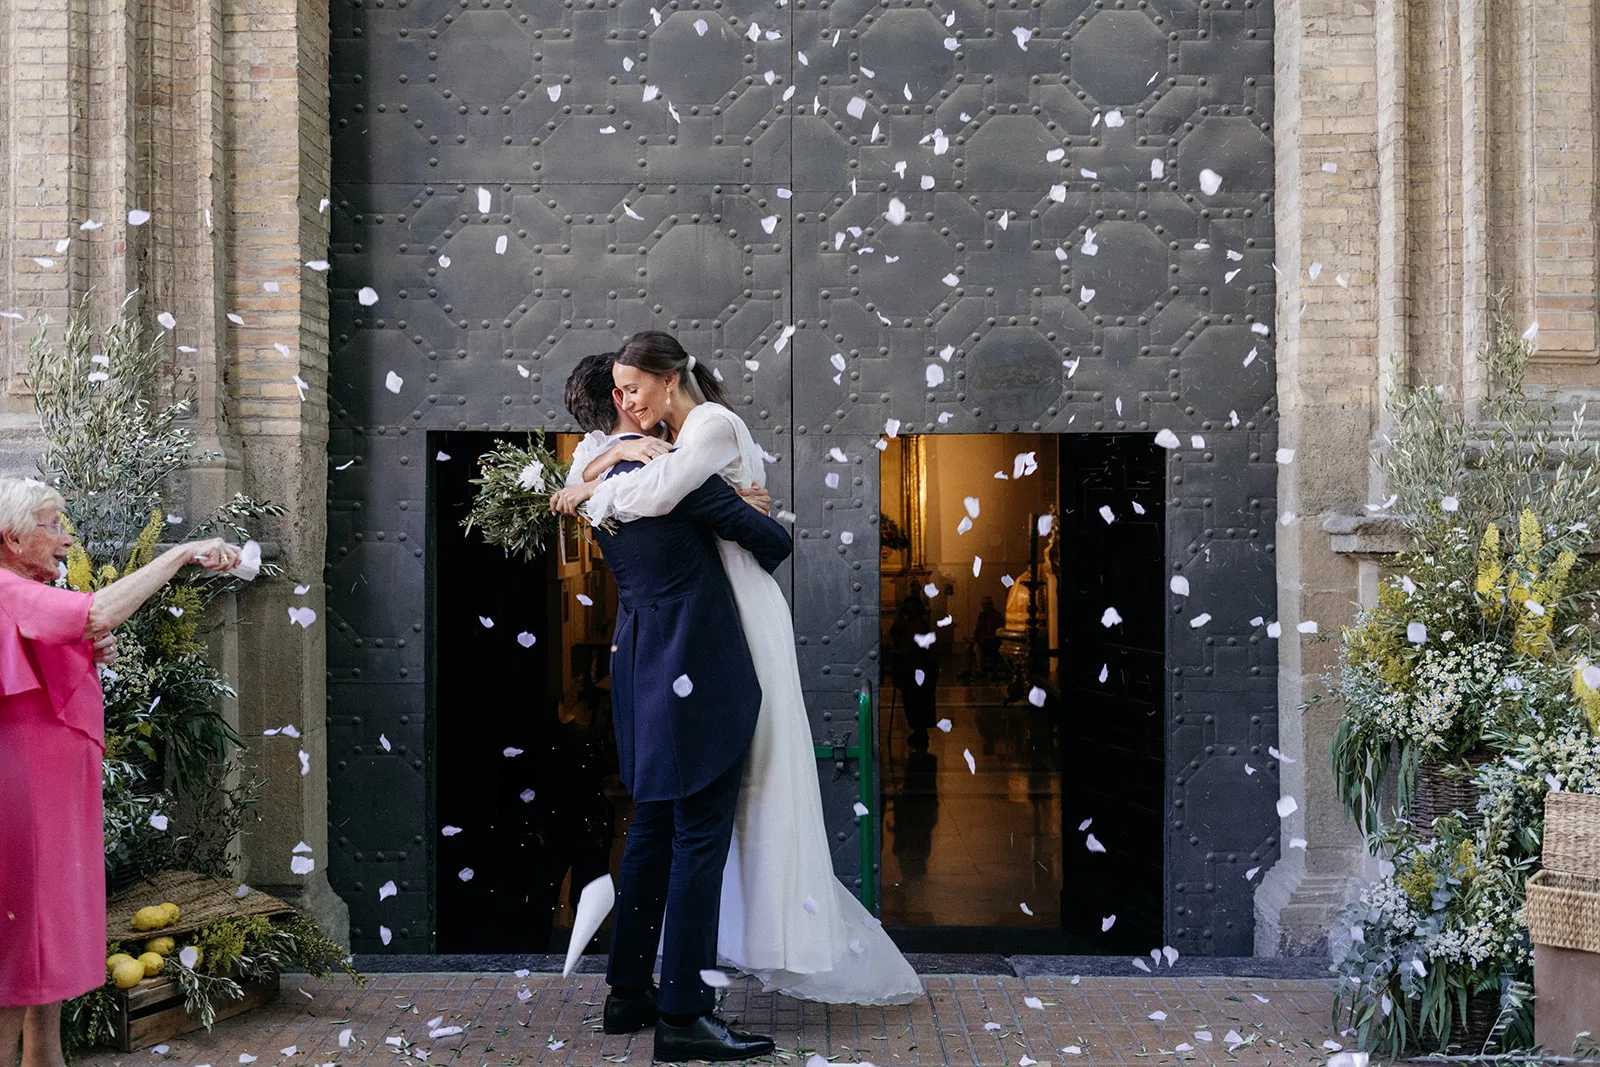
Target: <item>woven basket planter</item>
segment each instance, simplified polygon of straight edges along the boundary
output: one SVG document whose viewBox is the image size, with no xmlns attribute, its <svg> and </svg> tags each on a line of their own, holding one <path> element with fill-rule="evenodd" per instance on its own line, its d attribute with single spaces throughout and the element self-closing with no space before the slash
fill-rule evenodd
<svg viewBox="0 0 1600 1067">
<path fill-rule="evenodd" d="M 1486 1046 L 1500 1013 L 1500 993 L 1496 990 L 1474 994 L 1468 998 L 1465 1018 L 1457 1018 L 1452 1025 L 1451 1042 L 1462 1054 L 1476 1054 Z"/>
<path fill-rule="evenodd" d="M 1473 779 L 1478 769 L 1497 758 L 1498 752 L 1488 748 L 1478 748 L 1449 760 L 1432 760 L 1422 763 L 1418 769 L 1417 782 L 1408 816 L 1416 832 L 1424 838 L 1431 838 L 1433 820 L 1458 810 L 1473 827 L 1482 821 L 1476 809 L 1479 794 Z"/>
<path fill-rule="evenodd" d="M 1543 868 L 1568 874 L 1600 878 L 1600 795 L 1562 792 L 1552 792 L 1546 795 L 1542 863 Z"/>
<path fill-rule="evenodd" d="M 1600 954 L 1600 878 L 1565 873 L 1546 868 L 1534 874 L 1527 884 L 1527 909 L 1530 939 L 1535 943 Z"/>
</svg>

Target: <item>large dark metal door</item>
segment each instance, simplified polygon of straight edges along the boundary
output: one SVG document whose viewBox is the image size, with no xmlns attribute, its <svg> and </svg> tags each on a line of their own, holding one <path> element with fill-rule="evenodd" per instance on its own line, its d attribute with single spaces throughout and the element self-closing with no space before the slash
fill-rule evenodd
<svg viewBox="0 0 1600 1067">
<path fill-rule="evenodd" d="M 894 419 L 917 432 L 1170 432 L 1166 566 L 1184 568 L 1197 592 L 1168 604 L 1166 939 L 1188 953 L 1249 953 L 1252 887 L 1233 866 L 1271 863 L 1278 820 L 1256 795 L 1276 777 L 1263 752 L 1246 783 L 1234 757 L 1276 740 L 1273 654 L 1257 616 L 1271 620 L 1273 499 L 1271 4 L 1072 2 L 1016 6 L 671 0 L 534 4 L 524 0 L 334 0 L 332 65 L 334 142 L 328 575 L 331 880 L 351 905 L 354 948 L 411 952 L 431 951 L 440 833 L 429 800 L 425 542 L 427 431 L 572 429 L 560 392 L 575 361 L 644 328 L 669 328 L 721 374 L 772 463 L 772 489 L 796 516 L 792 583 L 799 654 L 816 739 L 843 741 L 854 728 L 854 691 L 878 674 L 877 438 Z M 859 879 L 855 780 L 826 766 L 823 791 L 840 876 Z M 379 902 L 376 887 L 393 878 L 399 895 Z"/>
</svg>

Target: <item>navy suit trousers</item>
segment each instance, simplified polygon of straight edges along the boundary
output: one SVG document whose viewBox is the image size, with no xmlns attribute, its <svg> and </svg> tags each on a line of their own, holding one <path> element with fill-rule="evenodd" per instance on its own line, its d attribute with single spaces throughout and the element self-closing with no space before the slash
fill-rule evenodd
<svg viewBox="0 0 1600 1067">
<path fill-rule="evenodd" d="M 682 799 L 636 802 L 620 866 L 612 946 L 607 978 L 611 987 L 643 987 L 649 984 L 664 921 L 666 930 L 658 1005 L 664 1013 L 688 1015 L 709 1012 L 715 1005 L 715 993 L 700 979 L 700 970 L 715 968 L 723 872 L 728 854 L 745 759 L 741 758 L 705 788 Z"/>
</svg>

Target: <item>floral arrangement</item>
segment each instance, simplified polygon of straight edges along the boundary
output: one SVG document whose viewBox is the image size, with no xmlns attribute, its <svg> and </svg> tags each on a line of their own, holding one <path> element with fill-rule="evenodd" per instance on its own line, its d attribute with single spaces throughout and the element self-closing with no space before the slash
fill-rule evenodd
<svg viewBox="0 0 1600 1067">
<path fill-rule="evenodd" d="M 1584 431 L 1581 407 L 1568 431 L 1556 431 L 1552 412 L 1530 401 L 1520 386 L 1531 346 L 1510 324 L 1500 297 L 1482 358 L 1498 391 L 1485 400 L 1485 423 L 1474 427 L 1433 388 L 1399 389 L 1391 398 L 1397 429 L 1377 458 L 1411 540 L 1370 606 L 1342 633 L 1338 673 L 1329 680 L 1329 696 L 1343 707 L 1330 755 L 1337 789 L 1380 861 L 1380 876 L 1335 923 L 1333 972 L 1340 977 L 1334 1023 L 1351 1030 L 1360 1048 L 1397 1058 L 1415 1047 L 1445 1048 L 1461 1037 L 1475 998 L 1499 1009 L 1488 1042 L 1504 1051 L 1533 1045 L 1530 947 L 1524 887 L 1540 861 L 1544 797 L 1551 789 L 1600 793 L 1600 568 L 1580 561 L 1593 536 L 1587 522 L 1600 504 L 1600 454 Z M 1471 778 L 1477 803 L 1420 826 L 1409 821 L 1420 774 Z M 1394 796 L 1384 793 L 1393 768 Z"/>
<path fill-rule="evenodd" d="M 1377 830 L 1382 787 L 1393 753 L 1398 755 L 1397 807 L 1409 809 L 1422 762 L 1455 759 L 1483 747 L 1486 732 L 1511 728 L 1528 714 L 1529 677 L 1570 659 L 1576 671 L 1573 685 L 1582 686 L 1588 636 L 1580 622 L 1595 607 L 1596 589 L 1568 590 L 1573 569 L 1589 533 L 1583 527 L 1561 530 L 1546 538 L 1534 513 L 1525 508 L 1519 517 L 1516 549 L 1505 552 L 1498 524 L 1490 522 L 1474 546 L 1469 530 L 1451 523 L 1427 543 L 1419 543 L 1399 558 L 1401 573 L 1381 582 L 1376 607 L 1360 612 L 1354 625 L 1343 632 L 1335 690 L 1345 709 L 1333 745 L 1333 770 L 1342 798 L 1365 832 Z M 1575 653 L 1559 646 L 1577 637 Z"/>
<path fill-rule="evenodd" d="M 479 487 L 472 507 L 461 525 L 469 531 L 478 529 L 485 541 L 528 562 L 543 552 L 546 538 L 555 535 L 560 519 L 550 508 L 550 497 L 564 485 L 568 465 L 561 463 L 547 446 L 543 435 L 530 435 L 526 444 L 519 447 L 502 441 L 478 459 L 482 476 L 471 481 Z"/>
<path fill-rule="evenodd" d="M 219 1007 L 243 999 L 245 993 L 238 980 L 265 980 L 294 967 L 320 978 L 338 969 L 360 984 L 366 980 L 352 967 L 347 949 L 326 937 L 309 916 L 297 915 L 274 919 L 259 915 L 219 917 L 203 925 L 180 949 L 171 937 L 155 937 L 141 945 L 115 942 L 107 946 L 110 955 L 154 952 L 160 961 L 153 972 L 147 966 L 145 975 L 171 975 L 177 982 L 188 1012 L 209 1029 Z M 70 1057 L 116 1038 L 115 1025 L 119 1015 L 113 986 L 110 982 L 66 1004 L 63 1013 L 64 1048 Z"/>
<path fill-rule="evenodd" d="M 911 541 L 896 521 L 881 512 L 879 518 L 880 538 L 880 545 L 882 549 L 897 550 L 903 550 L 909 547 Z"/>
</svg>

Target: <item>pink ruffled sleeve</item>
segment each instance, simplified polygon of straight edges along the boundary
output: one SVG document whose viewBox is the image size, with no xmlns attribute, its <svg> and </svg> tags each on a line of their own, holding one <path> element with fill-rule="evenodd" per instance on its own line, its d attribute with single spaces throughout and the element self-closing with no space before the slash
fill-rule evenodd
<svg viewBox="0 0 1600 1067">
<path fill-rule="evenodd" d="M 67 727 L 80 731 L 98 743 L 103 743 L 104 719 L 102 691 L 93 660 L 93 645 L 84 636 L 93 594 L 61 589 L 22 577 L 0 567 L 0 696 L 11 697 L 42 689 L 54 711 Z"/>
</svg>

